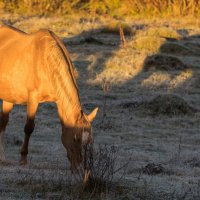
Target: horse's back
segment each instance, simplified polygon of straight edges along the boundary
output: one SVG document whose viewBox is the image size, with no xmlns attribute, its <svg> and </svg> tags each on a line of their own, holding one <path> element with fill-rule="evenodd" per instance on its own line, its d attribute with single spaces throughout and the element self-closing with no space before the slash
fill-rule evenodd
<svg viewBox="0 0 200 200">
<path fill-rule="evenodd" d="M 27 34 L 23 32 L 12 27 L 6 26 L 0 27 L 0 98 L 11 102 L 18 103 L 26 103 L 28 96 L 29 91 L 35 90 L 43 85 L 41 84 L 47 84 L 46 70 L 42 60 L 43 58 L 43 49 L 41 49 L 41 46 L 45 46 L 42 40 L 48 33 L 47 31 L 39 31 L 35 33 L 31 34 Z"/>
<path fill-rule="evenodd" d="M 43 29 L 33 33 L 29 34 L 26 33 L 16 28 L 10 26 L 4 25 L 0 27 L 0 50 L 5 46 L 3 45 L 7 45 L 7 47 L 15 45 L 19 45 L 14 47 L 18 47 L 16 48 L 23 46 L 21 47 L 28 45 L 29 43 L 29 46 L 31 41 L 32 43 L 32 44 L 40 42 L 41 44 L 42 42 L 41 38 L 46 37 L 44 36 L 49 36 L 50 39 L 51 35 L 50 37 L 50 31 L 46 29 Z"/>
</svg>

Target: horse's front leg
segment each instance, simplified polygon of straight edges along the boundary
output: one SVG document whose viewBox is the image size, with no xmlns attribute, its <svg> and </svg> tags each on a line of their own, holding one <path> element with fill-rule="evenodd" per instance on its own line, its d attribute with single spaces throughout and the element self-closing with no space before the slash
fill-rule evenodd
<svg viewBox="0 0 200 200">
<path fill-rule="evenodd" d="M 3 101 L 2 104 L 2 109 L 0 119 L 0 160 L 5 160 L 4 144 L 4 135 L 7 124 L 9 120 L 9 114 L 13 107 L 13 104 L 5 101 Z"/>
<path fill-rule="evenodd" d="M 36 112 L 37 111 L 38 103 L 37 98 L 36 100 L 35 95 L 30 95 L 29 100 L 29 102 L 27 104 L 27 120 L 24 129 L 25 134 L 24 139 L 24 141 L 21 148 L 21 155 L 20 164 L 22 165 L 27 164 L 27 160 L 28 150 L 29 140 L 32 133 L 34 129 L 35 125 L 34 121 Z"/>
</svg>

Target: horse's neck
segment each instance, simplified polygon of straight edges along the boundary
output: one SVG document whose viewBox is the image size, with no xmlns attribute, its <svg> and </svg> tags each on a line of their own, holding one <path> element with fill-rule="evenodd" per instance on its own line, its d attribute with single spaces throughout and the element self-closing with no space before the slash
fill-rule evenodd
<svg viewBox="0 0 200 200">
<path fill-rule="evenodd" d="M 78 118 L 81 114 L 81 109 L 82 111 L 79 95 L 78 90 L 74 76 L 71 60 L 70 61 L 69 55 L 66 55 L 56 40 L 52 39 L 48 44 L 48 46 L 49 51 L 46 51 L 46 59 L 48 60 L 47 65 L 50 74 L 52 86 L 54 87 L 55 94 L 57 98 L 57 104 L 59 116 L 62 122 L 66 124 L 73 125 L 74 125 Z"/>
<path fill-rule="evenodd" d="M 64 100 L 59 100 L 57 103 L 57 105 L 59 117 L 63 124 L 65 124 L 65 126 L 72 127 L 74 127 L 78 121 L 82 118 L 82 109 L 79 103 L 80 102 L 76 103 L 74 102 L 66 105 L 64 101 L 63 103 Z"/>
</svg>

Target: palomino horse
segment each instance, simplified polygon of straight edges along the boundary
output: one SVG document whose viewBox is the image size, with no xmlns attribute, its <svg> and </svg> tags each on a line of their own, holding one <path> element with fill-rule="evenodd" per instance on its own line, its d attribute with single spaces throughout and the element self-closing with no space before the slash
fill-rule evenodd
<svg viewBox="0 0 200 200">
<path fill-rule="evenodd" d="M 27 162 L 28 146 L 30 137 L 34 129 L 34 120 L 38 104 L 44 102 L 56 102 L 58 113 L 62 127 L 62 142 L 67 151 L 67 155 L 71 163 L 71 167 L 75 169 L 80 165 L 82 157 L 82 146 L 86 145 L 92 141 L 91 123 L 95 117 L 98 109 L 97 107 L 89 116 L 83 113 L 81 105 L 72 62 L 66 49 L 63 43 L 55 34 L 48 30 L 41 30 L 35 33 L 27 34 L 19 30 L 9 26 L 2 26 L 0 29 L 0 97 L 3 101 L 2 106 L 2 110 L 0 124 L 0 148 L 2 160 L 4 156 L 4 144 L 3 137 L 9 117 L 9 113 L 12 109 L 14 104 L 27 104 L 27 120 L 24 129 L 25 135 L 23 144 L 21 150 L 21 155 L 20 164 L 26 164 Z"/>
</svg>

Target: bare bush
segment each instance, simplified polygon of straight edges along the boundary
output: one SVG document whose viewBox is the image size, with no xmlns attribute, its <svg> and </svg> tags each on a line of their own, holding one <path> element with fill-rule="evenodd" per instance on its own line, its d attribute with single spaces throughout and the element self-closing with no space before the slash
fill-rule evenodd
<svg viewBox="0 0 200 200">
<path fill-rule="evenodd" d="M 88 145 L 83 148 L 83 160 L 81 164 L 81 166 L 78 173 L 74 174 L 75 178 L 75 179 L 79 180 L 83 179 L 83 191 L 89 192 L 91 195 L 96 193 L 100 194 L 103 192 L 108 191 L 113 187 L 115 187 L 115 183 L 118 179 L 118 181 L 123 177 L 127 167 L 130 159 L 122 165 L 120 165 L 118 161 L 119 161 L 117 148 L 113 146 L 109 147 L 106 145 L 101 145 L 97 148 L 94 148 L 93 145 Z M 121 171 L 121 176 L 120 174 Z"/>
</svg>

